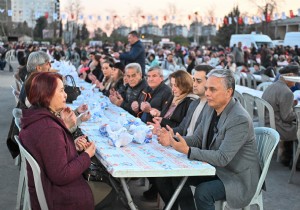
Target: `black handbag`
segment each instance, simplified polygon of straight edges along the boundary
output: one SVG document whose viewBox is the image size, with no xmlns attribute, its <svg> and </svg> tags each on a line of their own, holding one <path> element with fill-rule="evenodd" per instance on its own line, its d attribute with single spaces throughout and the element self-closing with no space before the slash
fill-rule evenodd
<svg viewBox="0 0 300 210">
<path fill-rule="evenodd" d="M 65 91 L 67 95 L 67 99 L 66 102 L 68 103 L 72 103 L 75 99 L 76 101 L 77 97 L 81 94 L 80 88 L 76 86 L 73 76 L 69 75 L 66 75 L 65 78 L 66 82 L 67 81 L 69 77 L 70 78 L 72 85 L 73 86 L 70 86 L 66 84 L 65 87 Z"/>
<path fill-rule="evenodd" d="M 84 178 L 88 181 L 97 181 L 104 182 L 110 185 L 110 181 L 109 179 L 110 175 L 109 173 L 104 166 L 100 163 L 100 164 L 95 161 L 91 161 L 91 164 L 89 168 L 85 170 L 83 174 Z"/>
<path fill-rule="evenodd" d="M 121 201 L 121 202 L 126 209 L 131 209 L 128 205 L 127 197 L 126 196 L 122 186 L 119 180 L 115 178 L 108 172 L 103 164 L 94 156 L 91 159 L 91 164 L 89 168 L 85 170 L 83 174 L 84 178 L 88 181 L 101 182 L 103 182 L 107 184 L 113 188 L 117 195 L 116 196 L 117 200 Z"/>
</svg>

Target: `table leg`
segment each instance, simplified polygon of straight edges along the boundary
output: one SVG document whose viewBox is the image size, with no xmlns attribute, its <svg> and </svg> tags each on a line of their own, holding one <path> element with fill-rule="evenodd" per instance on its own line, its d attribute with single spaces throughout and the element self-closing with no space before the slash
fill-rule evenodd
<svg viewBox="0 0 300 210">
<path fill-rule="evenodd" d="M 131 210 L 137 210 L 137 209 L 133 201 L 129 191 L 128 189 L 127 182 L 126 184 L 125 178 L 120 178 L 121 183 L 127 199 L 128 203 L 129 206 Z"/>
<path fill-rule="evenodd" d="M 188 176 L 184 177 L 183 177 L 176 189 L 173 195 L 166 208 L 164 209 L 166 210 L 170 210 L 178 196 L 183 187 L 186 182 L 188 178 Z"/>
</svg>

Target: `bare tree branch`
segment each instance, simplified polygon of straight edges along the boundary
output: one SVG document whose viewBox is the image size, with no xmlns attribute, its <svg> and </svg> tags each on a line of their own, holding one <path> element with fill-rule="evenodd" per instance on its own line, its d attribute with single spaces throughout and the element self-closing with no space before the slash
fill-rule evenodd
<svg viewBox="0 0 300 210">
<path fill-rule="evenodd" d="M 77 22 L 79 18 L 79 14 L 84 10 L 84 8 L 81 4 L 81 1 L 79 0 L 69 0 L 67 6 L 66 4 L 65 10 L 69 12 L 71 14 L 73 14 L 76 20 Z"/>
</svg>

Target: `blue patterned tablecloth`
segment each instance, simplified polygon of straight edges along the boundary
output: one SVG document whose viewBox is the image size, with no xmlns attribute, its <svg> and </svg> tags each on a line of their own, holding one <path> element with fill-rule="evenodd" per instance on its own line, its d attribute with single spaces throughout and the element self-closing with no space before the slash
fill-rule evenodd
<svg viewBox="0 0 300 210">
<path fill-rule="evenodd" d="M 72 105 L 70 105 L 71 108 L 75 108 L 82 102 L 87 103 L 91 110 L 93 117 L 88 121 L 81 124 L 80 126 L 83 132 L 88 136 L 90 140 L 94 141 L 96 145 L 96 155 L 114 177 L 158 177 L 181 176 L 198 176 L 215 175 L 215 168 L 207 163 L 199 161 L 192 161 L 188 160 L 187 156 L 178 152 L 171 147 L 163 147 L 154 139 L 149 143 L 138 144 L 132 142 L 125 146 L 120 148 L 115 147 L 109 144 L 109 139 L 101 135 L 99 129 L 103 122 L 101 117 L 95 117 L 97 110 L 101 109 L 101 104 L 107 103 L 108 99 L 96 93 L 84 93 L 86 98 L 80 98 L 81 101 L 77 101 Z M 125 112 L 124 110 L 112 104 L 108 103 L 105 110 L 102 109 L 101 112 L 110 122 L 117 121 L 120 114 Z M 136 119 L 128 113 L 126 115 L 128 119 Z M 89 89 L 88 85 L 84 84 L 85 88 L 83 89 Z M 77 86 L 83 86 L 82 83 Z"/>
</svg>

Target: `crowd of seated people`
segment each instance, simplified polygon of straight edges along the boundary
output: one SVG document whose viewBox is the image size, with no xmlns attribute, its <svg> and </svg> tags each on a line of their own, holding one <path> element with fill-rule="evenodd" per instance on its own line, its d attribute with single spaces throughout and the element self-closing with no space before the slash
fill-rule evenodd
<svg viewBox="0 0 300 210">
<path fill-rule="evenodd" d="M 237 200 L 228 194 L 233 193 L 227 190 L 227 180 L 221 175 L 225 167 L 239 161 L 234 157 L 219 162 L 209 155 L 215 148 L 218 152 L 221 144 L 215 145 L 211 142 L 214 135 L 213 123 L 217 123 L 219 130 L 225 129 L 222 137 L 227 140 L 226 131 L 228 125 L 222 121 L 226 113 L 236 120 L 234 114 L 228 109 L 232 107 L 238 112 L 243 124 L 238 126 L 251 127 L 246 132 L 234 131 L 242 136 L 243 142 L 248 145 L 253 143 L 253 133 L 252 124 L 249 120 L 248 116 L 232 96 L 234 89 L 232 82 L 232 73 L 241 72 L 264 75 L 270 78 L 275 77 L 277 73 L 286 74 L 290 73 L 289 65 L 295 66 L 299 61 L 300 51 L 292 48 L 270 49 L 266 46 L 262 46 L 261 49 L 242 48 L 242 43 L 233 49 L 228 48 L 208 47 L 203 48 L 195 47 L 177 47 L 173 50 L 153 48 L 148 56 L 149 66 L 143 77 L 143 69 L 139 63 L 131 62 L 125 66 L 123 62 L 113 57 L 113 52 L 108 52 L 99 47 L 78 48 L 73 52 L 68 48 L 54 49 L 66 52 L 60 54 L 60 60 L 68 59 L 72 60 L 72 54 L 77 53 L 81 60 L 81 64 L 77 69 L 79 76 L 87 82 L 94 84 L 108 97 L 112 103 L 124 109 L 134 116 L 141 118 L 143 122 L 153 125 L 162 145 L 171 145 L 180 152 L 186 154 L 188 158 L 206 161 L 217 167 L 217 176 L 209 179 L 217 184 L 218 188 L 222 190 L 222 194 L 209 201 L 209 206 L 214 200 L 228 199 L 234 207 L 241 207 L 246 201 Z M 71 161 L 80 158 L 84 158 L 84 167 L 73 169 L 78 171 L 74 179 L 86 190 L 89 198 L 83 202 L 88 203 L 89 207 L 93 209 L 93 195 L 87 185 L 82 182 L 80 175 L 89 163 L 91 157 L 94 153 L 94 146 L 81 137 L 77 140 L 73 138 L 71 143 L 72 130 L 81 122 L 76 122 L 76 114 L 84 113 L 88 107 L 82 106 L 73 111 L 65 107 L 64 93 L 60 93 L 61 100 L 58 109 L 52 107 L 48 104 L 42 106 L 27 94 L 34 93 L 31 87 L 32 83 L 39 85 L 34 79 L 38 75 L 55 79 L 55 82 L 51 84 L 52 92 L 49 96 L 50 101 L 55 99 L 56 90 L 61 84 L 62 79 L 57 73 L 32 73 L 36 72 L 48 72 L 51 67 L 51 60 L 46 52 L 36 51 L 33 47 L 26 57 L 26 71 L 19 71 L 19 75 L 23 78 L 24 84 L 21 102 L 31 107 L 28 111 L 24 111 L 24 128 L 29 128 L 26 119 L 36 114 L 43 113 L 46 119 L 55 124 L 63 135 L 56 138 L 68 142 L 68 146 L 71 150 L 70 158 L 59 164 L 67 164 Z M 178 180 L 167 179 L 168 181 L 161 179 L 154 179 L 150 181 L 154 188 L 151 195 L 143 193 L 145 197 L 153 197 L 153 193 L 159 192 L 166 203 L 171 199 L 165 195 L 166 191 L 174 191 Z M 21 139 L 26 148 L 36 154 L 44 148 L 38 148 L 31 145 L 28 139 L 33 137 L 24 129 Z M 259 168 L 253 155 L 250 162 L 244 161 L 255 168 L 255 177 L 247 195 L 247 199 L 252 196 Z M 200 186 L 194 196 L 198 210 L 203 204 L 203 190 Z M 180 204 L 181 209 L 194 209 L 189 204 L 185 205 L 183 201 L 185 197 L 179 196 L 174 209 Z M 290 150 L 290 143 L 285 143 L 284 164 L 290 164 L 291 157 L 286 155 Z M 236 148 L 235 153 L 249 151 L 255 155 L 256 151 L 241 144 L 241 148 Z M 276 97 L 270 98 L 271 93 L 262 97 L 272 105 L 277 106 Z M 168 70 L 170 86 L 164 83 L 164 70 Z M 183 136 L 178 143 L 174 142 L 171 137 L 177 133 Z M 198 145 L 194 143 L 206 139 L 211 145 Z M 53 178 L 50 170 L 49 178 L 55 185 L 58 174 Z M 291 96 L 290 92 L 285 90 L 293 85 L 285 82 L 284 90 Z M 294 112 L 285 117 L 292 121 L 295 119 Z M 202 116 L 209 120 L 208 126 L 201 122 Z M 206 132 L 207 136 L 201 136 L 194 134 L 198 131 Z M 190 180 L 192 184 L 203 183 L 203 180 Z M 82 121 L 88 120 L 90 116 L 81 115 Z M 53 50 L 51 54 L 58 59 L 58 52 Z M 210 84 L 206 85 L 207 75 L 209 74 Z M 219 69 L 210 74 L 212 68 L 222 69 L 223 73 Z M 186 201 L 190 202 L 191 195 L 189 191 L 185 194 L 190 196 Z M 278 117 L 283 109 L 277 107 Z M 299 70 L 292 71 L 293 75 L 298 75 Z M 282 84 L 282 77 L 278 77 L 278 83 Z M 286 141 L 295 140 L 294 135 Z M 209 193 L 215 196 L 213 188 Z M 68 151 L 61 150 L 61 155 Z M 44 159 L 43 155 L 35 158 Z M 47 171 L 48 164 L 43 165 Z M 108 190 L 104 197 L 112 191 Z M 228 81 L 224 87 L 223 81 Z M 124 50 L 124 46 L 117 49 Z M 166 185 L 170 188 L 163 189 Z M 146 54 L 150 51 L 146 48 Z M 281 70 L 277 70 L 281 67 L 285 67 Z M 284 131 L 280 135 L 284 137 Z M 83 153 L 76 155 L 78 151 Z"/>
</svg>

